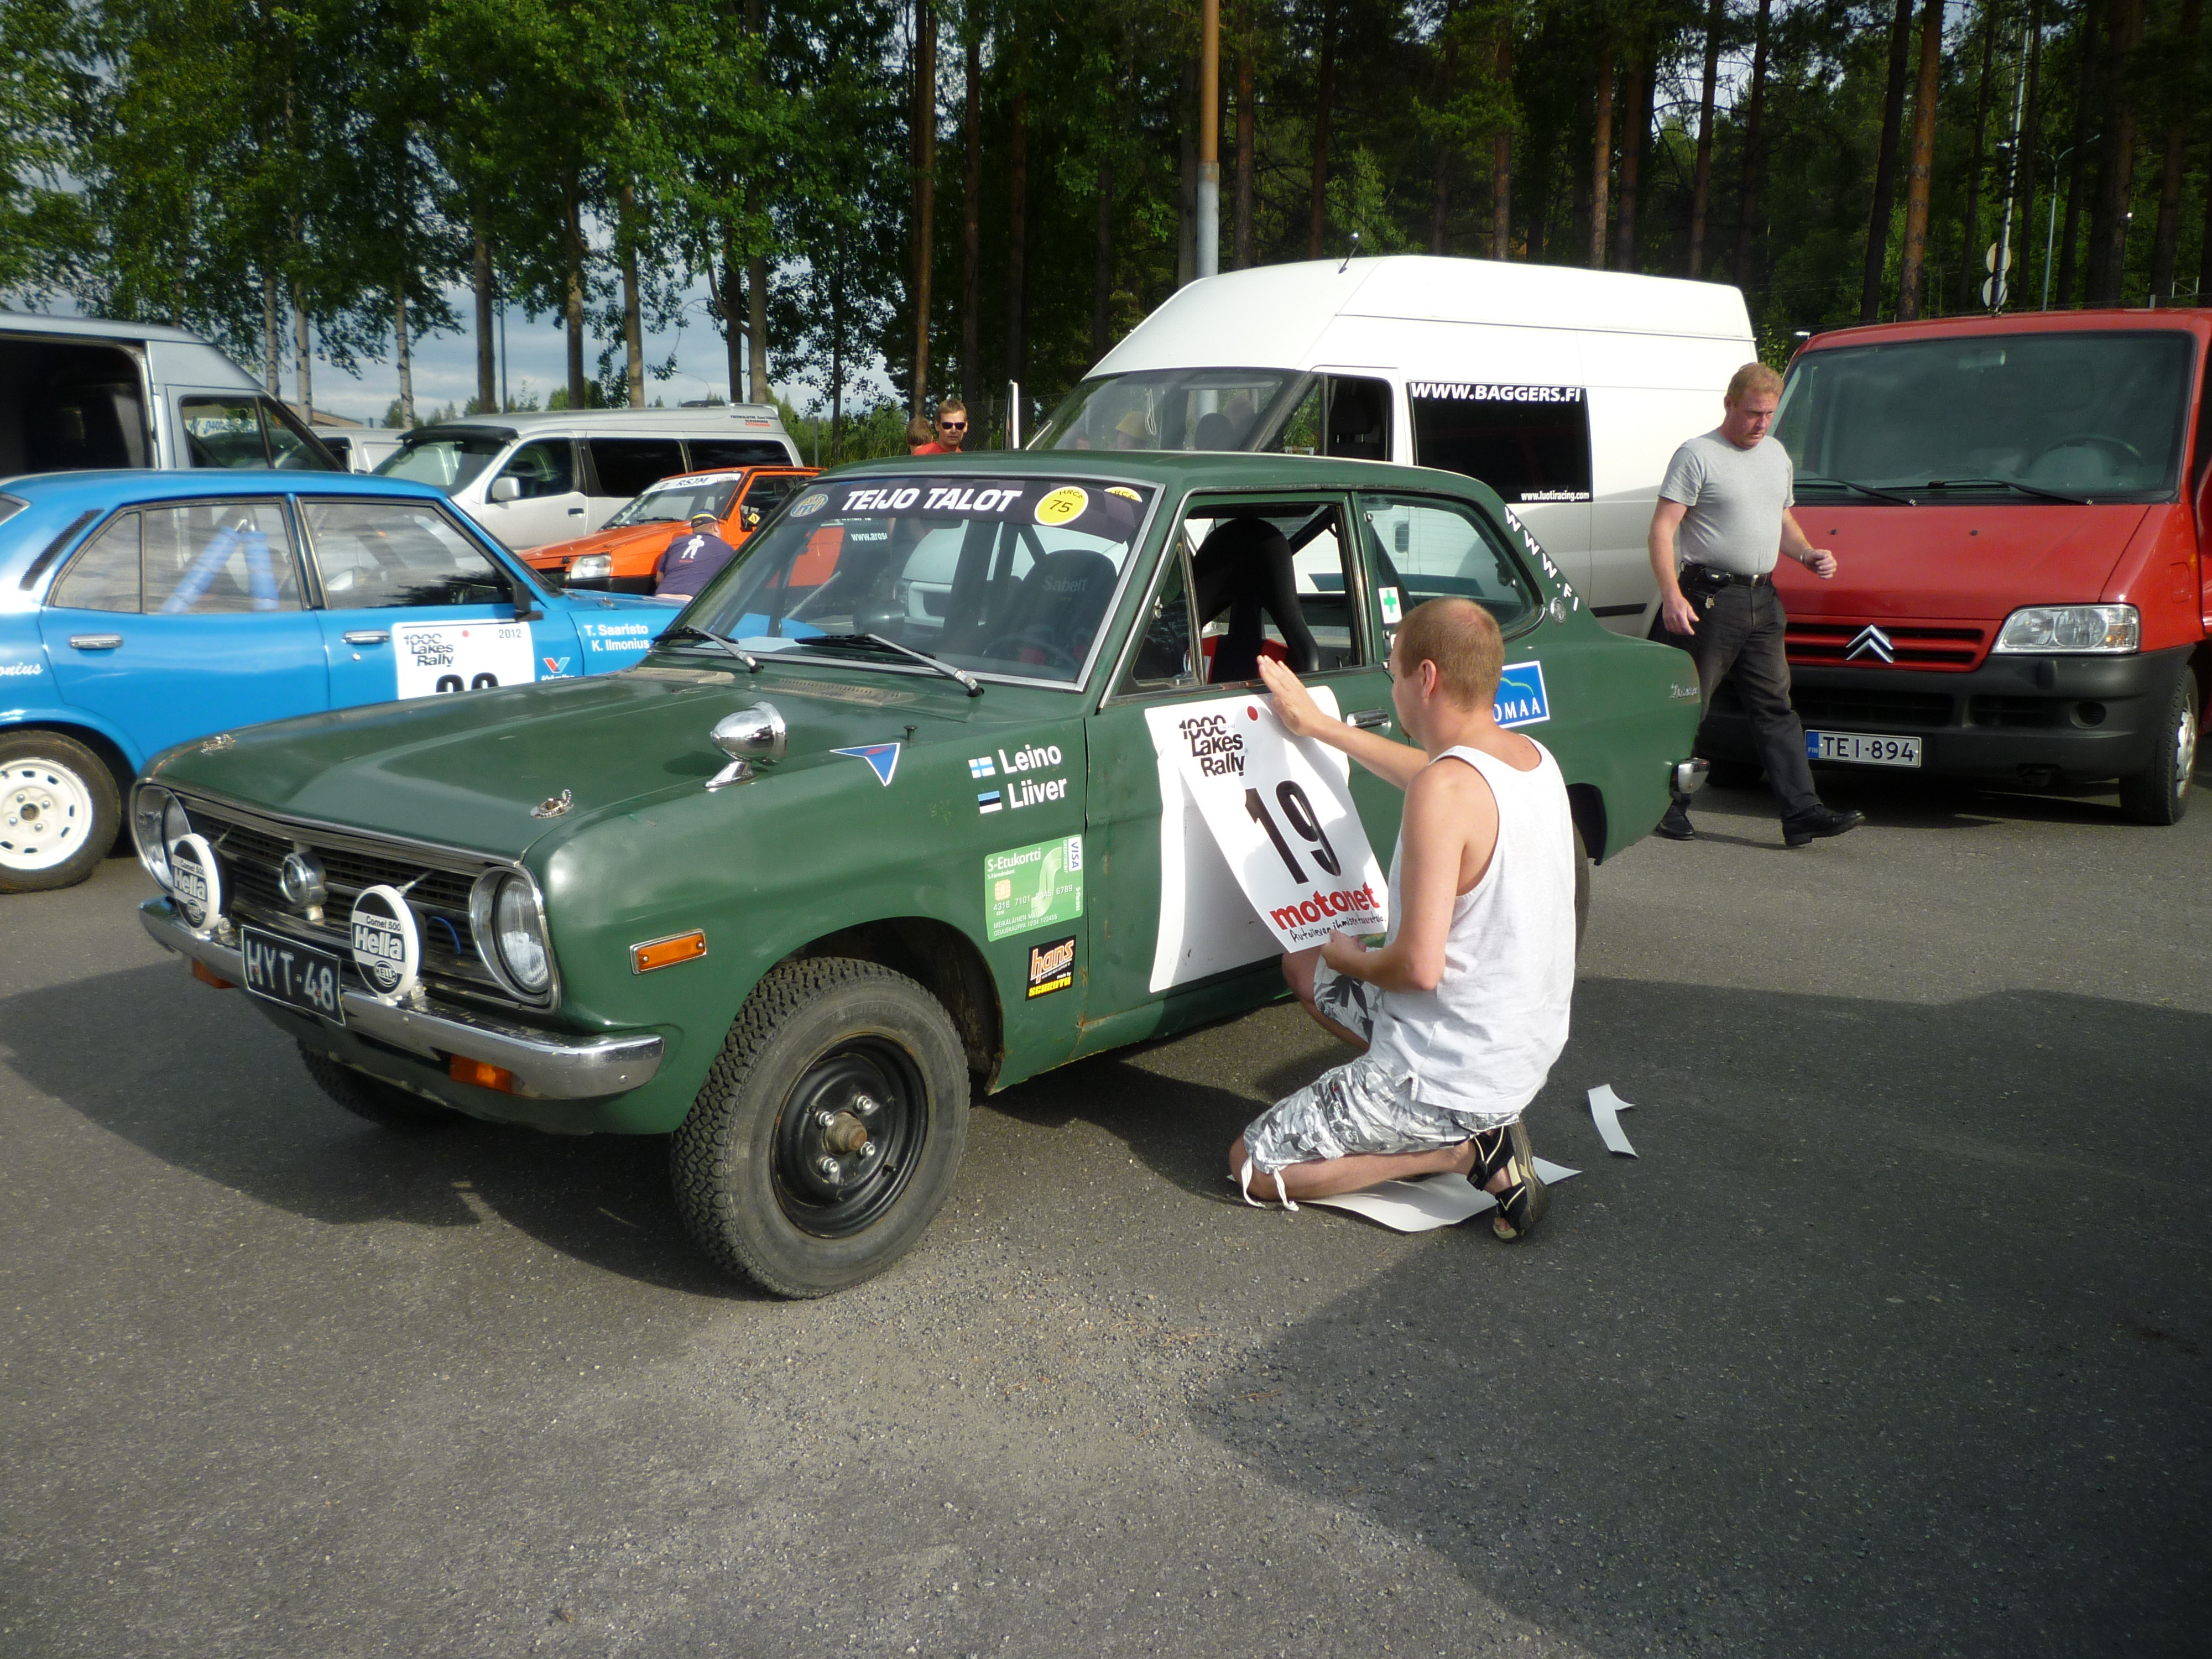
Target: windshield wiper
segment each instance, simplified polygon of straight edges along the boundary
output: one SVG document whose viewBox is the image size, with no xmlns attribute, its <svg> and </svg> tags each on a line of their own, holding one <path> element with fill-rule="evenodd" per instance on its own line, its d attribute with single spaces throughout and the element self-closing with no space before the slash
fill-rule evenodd
<svg viewBox="0 0 2212 1659">
<path fill-rule="evenodd" d="M 2091 504 L 2087 498 L 2028 485 L 2014 479 L 1990 477 L 1980 477 L 1943 480 L 1930 480 L 1920 488 L 1929 489 L 1966 489 L 1993 487 L 2008 489 L 2036 498 L 2077 505 Z"/>
<path fill-rule="evenodd" d="M 1831 486 L 1850 490 L 1862 495 L 1899 505 L 1911 504 L 1904 496 L 1846 480 L 1817 475 L 1797 474 L 1793 482 L 1797 485 Z"/>
<path fill-rule="evenodd" d="M 762 671 L 758 659 L 722 635 L 689 624 L 679 624 L 665 630 L 655 639 L 656 643 L 683 638 L 695 638 L 714 642 L 740 662 L 753 674 Z"/>
<path fill-rule="evenodd" d="M 875 633 L 848 633 L 845 634 L 826 634 L 811 638 L 806 643 L 866 644 L 910 658 L 959 683 L 970 698 L 983 695 L 985 688 L 973 675 L 938 658 Z"/>
</svg>

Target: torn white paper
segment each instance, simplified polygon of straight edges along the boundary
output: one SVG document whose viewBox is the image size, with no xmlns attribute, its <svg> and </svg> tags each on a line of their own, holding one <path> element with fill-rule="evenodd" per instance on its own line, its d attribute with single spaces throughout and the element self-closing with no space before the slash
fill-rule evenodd
<svg viewBox="0 0 2212 1659">
<path fill-rule="evenodd" d="M 1588 1097 L 1594 1122 L 1606 1146 L 1613 1153 L 1634 1158 L 1638 1156 L 1622 1129 L 1617 1115 L 1622 1111 L 1634 1109 L 1633 1103 L 1620 1099 L 1610 1085 L 1588 1090 Z"/>
<path fill-rule="evenodd" d="M 1403 1233 L 1421 1232 L 1462 1223 L 1495 1206 L 1495 1198 L 1474 1188 L 1463 1175 L 1448 1173 L 1412 1180 L 1390 1181 L 1358 1192 L 1301 1201 L 1346 1210 Z M 1547 1185 L 1557 1185 L 1580 1172 L 1540 1158 L 1534 1160 L 1535 1169 Z M 1258 1177 L 1253 1188 L 1256 1194 L 1265 1192 Z"/>
</svg>

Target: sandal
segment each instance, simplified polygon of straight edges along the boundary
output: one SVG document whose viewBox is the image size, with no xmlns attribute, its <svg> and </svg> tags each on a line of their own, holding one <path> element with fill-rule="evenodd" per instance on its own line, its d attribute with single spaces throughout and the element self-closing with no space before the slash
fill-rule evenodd
<svg viewBox="0 0 2212 1659">
<path fill-rule="evenodd" d="M 1486 1188 L 1488 1181 L 1503 1170 L 1510 1182 L 1504 1191 L 1492 1194 L 1497 1205 L 1491 1217 L 1493 1233 L 1503 1241 L 1518 1240 L 1542 1221 L 1548 1209 L 1548 1188 L 1535 1170 L 1529 1141 L 1522 1120 L 1516 1119 L 1510 1124 L 1474 1136 L 1475 1170 L 1469 1178 L 1480 1188 Z"/>
</svg>

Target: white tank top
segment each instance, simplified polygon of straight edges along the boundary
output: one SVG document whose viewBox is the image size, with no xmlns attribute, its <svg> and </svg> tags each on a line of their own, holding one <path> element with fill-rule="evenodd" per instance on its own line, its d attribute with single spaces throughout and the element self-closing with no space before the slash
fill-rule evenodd
<svg viewBox="0 0 2212 1659">
<path fill-rule="evenodd" d="M 1539 1091 L 1567 1038 L 1575 965 L 1573 832 L 1563 775 L 1551 753 L 1539 744 L 1540 763 L 1526 773 L 1470 747 L 1455 747 L 1437 758 L 1463 761 L 1481 773 L 1497 799 L 1499 836 L 1489 865 L 1474 888 L 1455 898 L 1441 981 L 1432 992 L 1383 993 L 1369 1048 L 1419 1101 L 1445 1109 L 1494 1116 L 1522 1110 Z M 1398 890 L 1402 832 L 1389 870 L 1392 890 Z M 1397 934 L 1400 908 L 1394 904 L 1391 938 Z"/>
</svg>

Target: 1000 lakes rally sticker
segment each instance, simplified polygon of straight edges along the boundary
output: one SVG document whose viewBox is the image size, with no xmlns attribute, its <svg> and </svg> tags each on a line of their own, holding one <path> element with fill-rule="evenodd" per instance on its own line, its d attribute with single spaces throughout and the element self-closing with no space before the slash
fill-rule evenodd
<svg viewBox="0 0 2212 1659">
<path fill-rule="evenodd" d="M 534 683 L 538 674 L 529 625 L 486 620 L 469 622 L 420 622 L 396 623 L 391 628 L 398 699 Z"/>
</svg>

